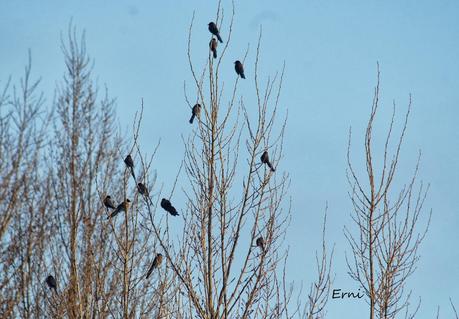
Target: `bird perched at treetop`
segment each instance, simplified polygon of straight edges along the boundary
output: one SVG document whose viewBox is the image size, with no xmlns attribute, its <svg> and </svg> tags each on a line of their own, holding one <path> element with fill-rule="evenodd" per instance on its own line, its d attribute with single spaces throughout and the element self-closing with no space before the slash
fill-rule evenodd
<svg viewBox="0 0 459 319">
<path fill-rule="evenodd" d="M 219 31 L 217 26 L 214 22 L 210 22 L 208 25 L 208 28 L 211 33 L 217 37 L 221 44 L 222 42 L 223 44 L 222 38 L 220 36 Z"/>
<path fill-rule="evenodd" d="M 244 69 L 242 63 L 238 60 L 234 62 L 235 66 L 235 70 L 237 74 L 241 76 L 241 78 L 245 79 Z"/>
<path fill-rule="evenodd" d="M 164 198 L 163 197 L 160 204 L 162 208 L 168 212 L 173 216 L 177 216 L 179 215 L 176 209 L 172 205 L 170 201 Z"/>
<path fill-rule="evenodd" d="M 218 43 L 217 41 L 213 36 L 209 44 L 210 49 L 213 53 L 213 58 L 216 59 L 217 57 L 217 49 Z"/>
<path fill-rule="evenodd" d="M 267 151 L 264 151 L 260 158 L 262 163 L 265 164 L 269 165 L 268 166 L 271 170 L 273 172 L 275 171 L 274 167 L 272 165 L 269 160 L 269 156 Z"/>
<path fill-rule="evenodd" d="M 130 154 L 128 154 L 124 160 L 124 162 L 128 168 L 128 170 L 129 168 L 134 179 L 135 180 L 136 178 L 134 172 L 134 163 L 132 158 Z"/>
<path fill-rule="evenodd" d="M 190 124 L 192 124 L 195 117 L 197 116 L 199 118 L 200 113 L 201 109 L 201 105 L 199 104 L 195 104 L 192 109 L 192 115 L 189 121 Z"/>
</svg>

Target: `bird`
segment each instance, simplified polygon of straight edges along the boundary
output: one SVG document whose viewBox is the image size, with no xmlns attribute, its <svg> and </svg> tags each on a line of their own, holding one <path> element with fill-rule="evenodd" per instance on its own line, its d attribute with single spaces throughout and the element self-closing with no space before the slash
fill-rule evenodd
<svg viewBox="0 0 459 319">
<path fill-rule="evenodd" d="M 108 209 L 115 209 L 116 207 L 110 195 L 107 195 L 104 200 L 103 202 L 104 206 Z"/>
<path fill-rule="evenodd" d="M 138 183 L 137 186 L 137 188 L 140 194 L 144 196 L 149 202 L 151 205 L 153 204 L 151 198 L 149 196 L 149 192 L 147 187 L 142 183 Z"/>
<path fill-rule="evenodd" d="M 54 289 L 57 293 L 57 284 L 55 279 L 52 275 L 48 275 L 50 276 L 47 276 L 46 280 L 45 280 L 49 288 Z"/>
<path fill-rule="evenodd" d="M 123 211 L 127 212 L 129 208 L 131 200 L 127 199 L 126 200 L 119 204 L 116 208 L 107 218 L 108 219 L 115 217 L 119 212 Z"/>
<path fill-rule="evenodd" d="M 213 53 L 213 58 L 216 59 L 217 57 L 217 49 L 218 43 L 217 41 L 213 36 L 209 44 L 210 49 Z"/>
<path fill-rule="evenodd" d="M 260 158 L 262 163 L 265 164 L 267 164 L 269 168 L 270 168 L 273 173 L 275 170 L 270 161 L 269 160 L 268 152 L 266 151 L 264 151 Z"/>
<path fill-rule="evenodd" d="M 221 37 L 220 36 L 219 31 L 216 24 L 214 22 L 210 22 L 208 25 L 208 28 L 211 33 L 217 37 L 220 43 L 223 43 L 223 41 Z"/>
<path fill-rule="evenodd" d="M 130 154 L 128 154 L 124 160 L 124 162 L 128 168 L 129 168 L 134 179 L 135 180 L 136 178 L 134 172 L 134 163 L 132 158 Z"/>
<path fill-rule="evenodd" d="M 147 279 L 149 278 L 154 269 L 158 268 L 162 262 L 163 257 L 161 253 L 157 253 L 154 259 L 152 264 L 147 273 L 146 278 Z"/>
<path fill-rule="evenodd" d="M 234 62 L 235 66 L 235 70 L 237 74 L 241 76 L 241 78 L 245 79 L 244 70 L 242 63 L 238 60 Z"/>
<path fill-rule="evenodd" d="M 256 246 L 261 248 L 262 251 L 264 251 L 264 241 L 263 237 L 258 237 L 260 238 L 257 238 L 256 242 Z"/>
<path fill-rule="evenodd" d="M 149 192 L 147 188 L 143 183 L 139 182 L 137 185 L 138 190 L 140 194 L 148 197 L 149 196 Z"/>
<path fill-rule="evenodd" d="M 173 216 L 177 216 L 179 215 L 176 209 L 172 205 L 170 201 L 164 198 L 163 197 L 160 204 L 162 208 L 168 212 Z"/>
<path fill-rule="evenodd" d="M 195 117 L 196 116 L 198 116 L 199 117 L 201 109 L 201 105 L 199 104 L 195 104 L 192 109 L 192 115 L 189 121 L 190 124 L 192 124 Z"/>
</svg>

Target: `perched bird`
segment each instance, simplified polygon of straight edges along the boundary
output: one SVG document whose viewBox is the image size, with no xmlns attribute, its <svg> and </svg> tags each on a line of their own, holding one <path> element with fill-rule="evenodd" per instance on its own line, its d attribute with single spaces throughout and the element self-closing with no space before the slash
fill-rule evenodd
<svg viewBox="0 0 459 319">
<path fill-rule="evenodd" d="M 274 167 L 272 165 L 269 160 L 268 152 L 266 151 L 264 151 L 260 158 L 262 163 L 265 164 L 269 165 L 268 166 L 271 170 L 273 172 L 275 171 Z"/>
<path fill-rule="evenodd" d="M 192 115 L 189 121 L 190 124 L 192 124 L 195 117 L 196 115 L 199 118 L 200 113 L 201 109 L 201 105 L 199 104 L 195 104 L 192 109 Z"/>
<path fill-rule="evenodd" d="M 57 284 L 55 278 L 51 275 L 49 275 L 48 277 L 47 275 L 46 282 L 49 288 L 54 289 L 57 293 Z"/>
<path fill-rule="evenodd" d="M 139 182 L 137 185 L 138 190 L 140 194 L 148 197 L 149 196 L 149 192 L 147 188 L 144 184 Z"/>
<path fill-rule="evenodd" d="M 160 204 L 162 208 L 168 212 L 173 216 L 177 216 L 179 215 L 176 209 L 172 205 L 170 201 L 164 198 L 163 197 Z"/>
<path fill-rule="evenodd" d="M 104 206 L 108 209 L 115 209 L 116 207 L 110 195 L 107 195 L 104 200 L 103 202 Z"/>
<path fill-rule="evenodd" d="M 132 158 L 130 154 L 128 154 L 124 160 L 124 162 L 128 168 L 129 168 L 134 179 L 135 180 L 136 178 L 134 172 L 134 163 Z"/>
<path fill-rule="evenodd" d="M 238 60 L 234 62 L 235 66 L 235 70 L 237 74 L 241 76 L 241 78 L 245 79 L 244 70 L 242 63 Z"/>
<path fill-rule="evenodd" d="M 256 246 L 261 248 L 262 251 L 264 251 L 264 241 L 263 237 L 258 237 L 260 238 L 257 238 L 256 242 Z"/>
<path fill-rule="evenodd" d="M 119 204 L 116 208 L 107 218 L 107 219 L 115 217 L 119 212 L 123 211 L 127 212 L 129 208 L 131 200 L 127 199 L 126 200 Z"/>
<path fill-rule="evenodd" d="M 146 276 L 146 279 L 148 279 L 152 273 L 154 269 L 158 268 L 162 262 L 163 257 L 162 254 L 158 253 L 157 253 L 150 268 L 149 269 Z"/>
<path fill-rule="evenodd" d="M 213 36 L 212 39 L 209 44 L 210 49 L 213 53 L 213 58 L 216 59 L 217 57 L 217 49 L 218 43 L 217 41 Z"/>
<path fill-rule="evenodd" d="M 223 44 L 222 38 L 220 36 L 219 31 L 216 24 L 214 22 L 210 22 L 208 25 L 208 28 L 211 33 L 217 37 L 221 44 L 222 42 Z"/>
<path fill-rule="evenodd" d="M 137 188 L 140 194 L 144 196 L 148 201 L 151 205 L 153 204 L 151 198 L 150 199 L 148 188 L 142 183 L 138 183 L 137 186 Z"/>
</svg>

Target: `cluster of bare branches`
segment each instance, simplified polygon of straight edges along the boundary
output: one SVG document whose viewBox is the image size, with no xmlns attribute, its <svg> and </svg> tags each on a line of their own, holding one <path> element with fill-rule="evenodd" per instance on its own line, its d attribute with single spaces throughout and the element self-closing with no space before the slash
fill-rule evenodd
<svg viewBox="0 0 459 319">
<path fill-rule="evenodd" d="M 370 318 L 394 318 L 403 310 L 406 318 L 413 318 L 419 307 L 419 302 L 414 310 L 410 313 L 408 309 L 411 292 L 405 292 L 407 278 L 415 271 L 419 257 L 418 251 L 421 243 L 425 236 L 430 222 L 430 214 L 425 226 L 421 228 L 420 219 L 423 206 L 429 187 L 425 187 L 422 182 L 416 186 L 420 156 L 418 158 L 413 175 L 410 181 L 397 192 L 393 191 L 394 181 L 397 171 L 401 147 L 404 139 L 411 107 L 411 95 L 400 134 L 397 139 L 394 153 L 390 155 L 390 148 L 394 126 L 395 112 L 395 103 L 383 150 L 382 169 L 378 172 L 373 148 L 373 126 L 379 107 L 379 65 L 378 75 L 371 112 L 365 135 L 365 158 L 368 188 L 362 179 L 358 178 L 350 158 L 350 135 L 348 149 L 348 181 L 351 188 L 350 196 L 354 209 L 353 220 L 355 224 L 356 232 L 345 227 L 345 234 L 351 248 L 351 259 L 347 261 L 350 276 L 362 286 L 369 300 Z"/>
<path fill-rule="evenodd" d="M 0 270 L 2 274 L 0 278 L 0 317 L 8 318 L 17 314 L 24 318 L 33 317 L 42 313 L 38 297 L 42 287 L 35 284 L 35 276 L 39 273 L 45 262 L 43 258 L 44 243 L 49 237 L 47 230 L 49 226 L 45 218 L 49 201 L 50 191 L 46 174 L 41 170 L 39 163 L 45 147 L 46 126 L 50 121 L 43 109 L 44 98 L 37 88 L 41 80 L 33 80 L 31 73 L 31 57 L 29 51 L 29 60 L 18 86 L 12 85 L 9 79 L 0 95 L 0 203 L 1 207 L 0 220 Z"/>
<path fill-rule="evenodd" d="M 206 65 L 198 73 L 192 59 L 191 39 L 194 16 L 190 26 L 188 46 L 189 65 L 194 81 L 196 102 L 191 102 L 185 89 L 185 98 L 190 108 L 196 116 L 195 129 L 189 138 L 184 141 L 185 149 L 184 168 L 189 185 L 183 187 L 187 204 L 180 221 L 183 226 L 180 231 L 171 232 L 179 222 L 178 218 L 156 213 L 156 207 L 146 197 L 144 202 L 150 221 L 150 229 L 158 241 L 157 251 L 161 252 L 166 262 L 167 282 L 172 283 L 170 289 L 179 289 L 180 294 L 173 294 L 174 300 L 168 310 L 176 318 L 198 317 L 203 318 L 271 318 L 290 317 L 287 306 L 291 296 L 291 288 L 287 287 L 284 272 L 280 271 L 288 252 L 281 246 L 289 218 L 289 208 L 285 211 L 282 202 L 289 184 L 288 175 L 276 173 L 264 163 L 277 166 L 281 157 L 285 121 L 275 134 L 275 122 L 282 83 L 283 71 L 267 81 L 263 90 L 260 86 L 258 75 L 261 35 L 258 41 L 253 77 L 255 81 L 257 106 L 255 120 L 251 119 L 253 111 L 246 108 L 244 97 L 237 97 L 240 78 L 236 77 L 226 103 L 222 101 L 225 96 L 224 83 L 220 75 L 220 68 L 225 65 L 226 52 L 231 42 L 234 13 L 233 8 L 224 45 L 216 59 L 210 50 Z M 217 12 L 216 25 L 222 30 L 223 12 L 219 6 Z M 176 181 L 169 197 L 172 201 Z M 145 164 L 141 171 L 149 174 Z M 146 162 L 139 152 L 140 163 Z M 245 153 L 239 149 L 245 144 Z M 242 154 L 246 154 L 245 160 L 241 161 Z M 136 139 L 133 146 L 139 147 Z M 198 104 L 200 112 L 195 112 Z M 267 155 L 261 160 L 264 151 Z"/>
</svg>

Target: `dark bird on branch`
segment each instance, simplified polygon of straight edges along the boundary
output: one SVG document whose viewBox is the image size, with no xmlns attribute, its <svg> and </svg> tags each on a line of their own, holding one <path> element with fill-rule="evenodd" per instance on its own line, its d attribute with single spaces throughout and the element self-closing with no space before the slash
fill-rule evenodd
<svg viewBox="0 0 459 319">
<path fill-rule="evenodd" d="M 103 202 L 104 206 L 108 209 L 114 209 L 116 208 L 115 204 L 111 198 L 111 196 L 109 195 L 107 195 L 104 200 Z"/>
<path fill-rule="evenodd" d="M 263 237 L 258 237 L 260 238 L 257 238 L 256 242 L 256 246 L 260 248 L 263 252 L 264 250 L 264 241 Z"/>
<path fill-rule="evenodd" d="M 179 215 L 176 209 L 172 205 L 170 201 L 164 198 L 163 197 L 160 204 L 162 208 L 168 212 L 173 216 L 177 216 Z"/>
<path fill-rule="evenodd" d="M 57 293 L 57 284 L 55 278 L 51 275 L 49 275 L 48 277 L 47 275 L 46 282 L 49 288 L 54 289 Z"/>
<path fill-rule="evenodd" d="M 218 43 L 217 41 L 213 36 L 212 39 L 209 44 L 210 49 L 213 53 L 213 58 L 216 59 L 217 57 L 217 49 Z"/>
<path fill-rule="evenodd" d="M 116 208 L 107 218 L 107 219 L 115 217 L 118 213 L 123 212 L 121 211 L 127 212 L 130 206 L 130 202 L 132 202 L 128 199 L 126 199 L 126 200 L 119 204 Z"/>
<path fill-rule="evenodd" d="M 147 188 L 144 184 L 139 182 L 137 185 L 138 190 L 140 194 L 145 196 L 149 197 L 149 192 Z"/>
<path fill-rule="evenodd" d="M 200 113 L 201 109 L 201 105 L 199 104 L 195 104 L 192 109 L 192 115 L 189 121 L 190 124 L 192 124 L 195 117 L 197 116 L 199 118 Z"/>
<path fill-rule="evenodd" d="M 142 183 L 138 183 L 137 186 L 137 188 L 140 194 L 144 196 L 144 198 L 146 198 L 151 205 L 153 204 L 151 199 L 150 198 L 148 188 Z"/>
<path fill-rule="evenodd" d="M 221 43 L 223 43 L 222 38 L 220 36 L 219 31 L 216 24 L 214 22 L 210 22 L 208 25 L 208 28 L 211 33 L 216 36 Z"/>
<path fill-rule="evenodd" d="M 238 60 L 234 62 L 235 66 L 235 70 L 237 74 L 241 76 L 241 78 L 245 79 L 244 70 L 242 63 Z"/>
<path fill-rule="evenodd" d="M 264 151 L 260 158 L 262 163 L 265 164 L 269 165 L 268 166 L 271 170 L 273 172 L 275 171 L 274 167 L 272 165 L 269 160 L 268 152 L 266 151 Z"/>
<path fill-rule="evenodd" d="M 152 273 L 154 269 L 158 268 L 162 262 L 163 257 L 162 254 L 158 253 L 157 253 L 150 268 L 149 269 L 146 276 L 146 279 L 148 279 Z"/>
<path fill-rule="evenodd" d="M 129 168 L 134 179 L 135 181 L 136 179 L 134 172 L 134 163 L 132 158 L 130 154 L 128 154 L 124 160 L 124 162 L 128 168 Z"/>
</svg>

